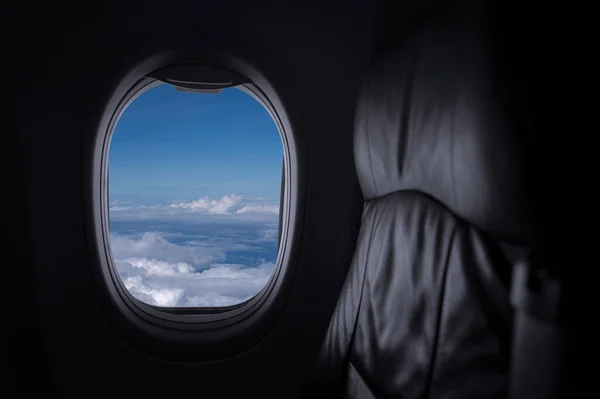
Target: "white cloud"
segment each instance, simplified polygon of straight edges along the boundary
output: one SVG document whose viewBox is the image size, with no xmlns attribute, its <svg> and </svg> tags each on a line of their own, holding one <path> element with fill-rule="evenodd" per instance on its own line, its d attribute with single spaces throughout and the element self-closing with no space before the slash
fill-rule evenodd
<svg viewBox="0 0 600 399">
<path fill-rule="evenodd" d="M 174 208 L 181 208 L 193 210 L 204 210 L 212 214 L 230 214 L 241 202 L 243 197 L 241 195 L 232 194 L 224 196 L 218 200 L 211 200 L 207 197 L 203 197 L 195 201 L 189 202 L 182 202 L 175 204 L 169 205 Z"/>
<path fill-rule="evenodd" d="M 166 262 L 154 259 L 142 258 L 129 258 L 122 261 L 127 265 L 133 267 L 130 271 L 135 269 L 142 270 L 144 274 L 158 276 L 174 276 L 192 273 L 196 270 L 192 266 L 185 262 L 171 263 Z"/>
<path fill-rule="evenodd" d="M 140 258 L 146 258 L 158 261 L 173 263 L 185 262 L 196 267 L 204 267 L 216 262 L 220 262 L 225 260 L 225 255 L 224 250 L 218 247 L 204 247 L 174 244 L 168 241 L 158 233 L 154 232 L 146 232 L 138 239 L 119 235 L 111 234 L 111 248 L 115 259 Z"/>
<path fill-rule="evenodd" d="M 207 197 L 202 197 L 196 200 L 187 202 L 183 201 L 165 205 L 165 204 L 133 206 L 125 206 L 113 204 L 110 209 L 110 220 L 158 220 L 203 222 L 228 220 L 238 222 L 246 222 L 255 223 L 259 222 L 278 223 L 279 201 L 264 199 L 244 199 L 243 195 L 229 194 L 217 199 L 211 199 Z"/>
<path fill-rule="evenodd" d="M 124 206 L 120 206 L 114 205 L 116 206 L 112 206 L 108 209 L 111 211 L 119 211 L 129 209 L 132 207 Z"/>
<path fill-rule="evenodd" d="M 183 295 L 184 290 L 175 288 L 171 289 L 167 288 L 158 289 L 150 287 L 146 285 L 141 275 L 137 276 L 129 277 L 124 280 L 124 284 L 130 293 L 139 300 L 152 305 L 164 307 L 171 307 L 176 306 L 181 299 Z"/>
<path fill-rule="evenodd" d="M 279 206 L 277 205 L 264 205 L 260 204 L 262 205 L 246 205 L 242 207 L 236 211 L 236 214 L 247 213 L 268 213 L 279 214 Z"/>
<path fill-rule="evenodd" d="M 182 245 L 171 243 L 158 233 L 147 232 L 137 238 L 115 235 L 111 235 L 111 244 L 117 270 L 124 284 L 131 294 L 139 300 L 152 305 L 168 307 L 183 306 L 189 307 L 210 306 L 226 306 L 240 303 L 251 298 L 266 285 L 274 269 L 274 262 L 263 262 L 255 266 L 222 263 L 225 258 L 225 251 L 222 247 L 194 246 L 189 243 Z"/>
<path fill-rule="evenodd" d="M 182 306 L 225 306 L 240 303 L 251 298 L 265 286 L 271 275 L 275 265 L 271 262 L 264 263 L 256 267 L 247 267 L 242 265 L 226 264 L 217 264 L 205 270 L 197 272 L 189 265 L 182 263 L 172 264 L 145 258 L 133 258 L 116 262 L 117 269 L 126 287 L 133 296 L 142 301 L 152 305 L 169 307 Z"/>
</svg>

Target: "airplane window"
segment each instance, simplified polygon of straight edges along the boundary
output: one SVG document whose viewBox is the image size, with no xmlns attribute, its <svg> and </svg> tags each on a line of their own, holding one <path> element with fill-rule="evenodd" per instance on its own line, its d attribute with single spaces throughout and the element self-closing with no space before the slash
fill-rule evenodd
<svg viewBox="0 0 600 399">
<path fill-rule="evenodd" d="M 126 108 L 115 127 L 108 153 L 110 243 L 115 267 L 124 286 L 139 301 L 159 307 L 223 307 L 241 303 L 255 296 L 268 282 L 276 266 L 282 174 L 283 148 L 279 130 L 267 110 L 250 95 L 236 88 L 228 88 L 217 94 L 178 91 L 170 84 L 161 84 L 142 93 Z"/>
</svg>

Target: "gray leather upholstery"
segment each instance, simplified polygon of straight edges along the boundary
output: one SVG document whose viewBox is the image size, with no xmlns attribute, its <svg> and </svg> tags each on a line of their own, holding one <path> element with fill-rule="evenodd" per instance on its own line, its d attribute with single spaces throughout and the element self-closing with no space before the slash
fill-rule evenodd
<svg viewBox="0 0 600 399">
<path fill-rule="evenodd" d="M 512 317 L 508 294 L 513 252 L 513 243 L 527 243 L 533 235 L 524 188 L 522 148 L 519 140 L 516 114 L 502 63 L 485 13 L 477 14 L 473 8 L 457 8 L 452 16 L 443 13 L 425 19 L 379 52 L 375 57 L 358 99 L 355 127 L 355 162 L 366 204 L 354 258 L 319 357 L 317 375 L 310 396 L 360 398 L 500 398 L 506 395 Z"/>
</svg>

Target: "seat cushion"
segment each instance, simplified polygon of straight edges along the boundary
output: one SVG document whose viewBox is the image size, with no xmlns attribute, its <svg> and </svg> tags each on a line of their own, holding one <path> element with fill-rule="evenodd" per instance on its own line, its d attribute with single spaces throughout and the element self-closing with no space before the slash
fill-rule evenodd
<svg viewBox="0 0 600 399">
<path fill-rule="evenodd" d="M 498 398 L 506 396 L 512 321 L 508 290 L 513 262 L 536 236 L 530 212 L 523 134 L 518 96 L 507 48 L 498 45 L 493 15 L 485 2 L 464 1 L 441 7 L 435 15 L 422 15 L 421 19 L 376 53 L 359 94 L 354 131 L 355 165 L 365 201 L 362 224 L 352 264 L 320 353 L 313 397 L 382 398 Z"/>
<path fill-rule="evenodd" d="M 355 257 L 325 339 L 319 361 L 320 393 L 325 397 L 395 397 L 492 398 L 505 396 L 511 323 L 511 311 L 508 300 L 508 275 L 502 271 L 510 270 L 510 261 L 496 243 L 486 240 L 484 234 L 458 219 L 442 205 L 426 194 L 404 190 L 367 203 Z"/>
</svg>

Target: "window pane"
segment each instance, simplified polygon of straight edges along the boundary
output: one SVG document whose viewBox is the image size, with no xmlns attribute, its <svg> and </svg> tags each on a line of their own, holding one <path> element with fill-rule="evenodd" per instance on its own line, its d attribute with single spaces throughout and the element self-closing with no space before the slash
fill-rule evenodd
<svg viewBox="0 0 600 399">
<path fill-rule="evenodd" d="M 276 265 L 283 149 L 278 129 L 267 110 L 251 96 L 235 88 L 225 89 L 221 94 L 206 94 L 176 91 L 171 85 L 163 84 L 145 91 L 128 106 L 115 127 L 109 150 L 110 241 L 115 266 L 122 281 L 131 294 L 140 301 L 160 307 L 219 307 L 237 304 L 253 297 L 266 285 Z"/>
</svg>

